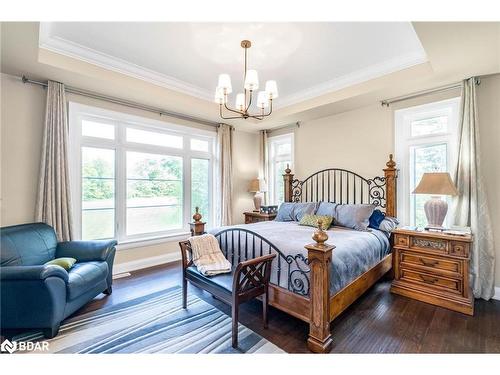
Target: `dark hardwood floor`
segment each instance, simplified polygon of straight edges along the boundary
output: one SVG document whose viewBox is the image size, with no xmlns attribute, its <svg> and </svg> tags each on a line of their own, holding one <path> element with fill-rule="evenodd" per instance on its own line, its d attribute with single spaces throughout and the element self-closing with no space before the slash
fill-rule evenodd
<svg viewBox="0 0 500 375">
<path fill-rule="evenodd" d="M 334 345 L 331 353 L 500 353 L 500 301 L 476 300 L 474 317 L 468 316 L 389 293 L 390 281 L 381 281 L 369 290 L 331 324 Z M 90 311 L 122 302 L 143 295 L 171 287 L 181 285 L 181 272 L 179 262 L 134 272 L 128 277 L 114 280 L 113 292 L 111 296 L 100 295 L 76 313 Z M 261 304 L 258 300 L 241 305 L 240 322 L 289 353 L 309 353 L 306 344 L 308 327 L 305 323 L 271 307 L 269 313 L 269 329 L 263 329 L 261 319 Z M 191 286 L 189 291 L 230 315 L 230 308 L 207 293 Z"/>
<path fill-rule="evenodd" d="M 369 290 L 339 317 L 331 325 L 334 345 L 331 353 L 500 353 L 500 301 L 476 300 L 474 317 L 468 316 L 403 297 L 391 294 L 389 281 L 381 281 Z M 309 353 L 306 344 L 308 327 L 305 323 L 271 307 L 269 315 L 269 329 L 263 329 L 261 321 L 261 302 L 253 301 L 241 306 L 240 322 L 289 353 Z M 85 307 L 82 312 L 121 302 L 138 296 L 181 284 L 180 263 L 175 263 L 134 272 L 130 277 L 115 280 L 113 294 L 109 297 L 101 295 Z M 189 291 L 230 315 L 230 308 L 207 293 L 191 286 Z"/>
</svg>

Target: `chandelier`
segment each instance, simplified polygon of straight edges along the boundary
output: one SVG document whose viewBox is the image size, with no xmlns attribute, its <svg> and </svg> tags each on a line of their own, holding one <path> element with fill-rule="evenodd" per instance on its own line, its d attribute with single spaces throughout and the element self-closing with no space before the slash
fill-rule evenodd
<svg viewBox="0 0 500 375">
<path fill-rule="evenodd" d="M 252 118 L 260 120 L 268 116 L 272 113 L 272 101 L 278 97 L 278 93 L 276 81 L 272 80 L 267 81 L 265 85 L 265 90 L 258 92 L 256 103 L 257 108 L 260 109 L 260 113 L 253 114 L 249 112 L 252 102 L 254 93 L 259 87 L 258 74 L 256 70 L 247 70 L 247 51 L 251 46 L 250 40 L 243 40 L 240 45 L 244 50 L 244 92 L 236 94 L 234 110 L 227 105 L 228 99 L 228 95 L 232 93 L 231 77 L 227 74 L 220 74 L 218 80 L 218 85 L 215 92 L 215 102 L 219 104 L 220 116 L 223 119 L 242 119 Z M 238 115 L 225 117 L 223 113 L 223 108 Z M 269 107 L 267 114 L 265 109 Z"/>
</svg>

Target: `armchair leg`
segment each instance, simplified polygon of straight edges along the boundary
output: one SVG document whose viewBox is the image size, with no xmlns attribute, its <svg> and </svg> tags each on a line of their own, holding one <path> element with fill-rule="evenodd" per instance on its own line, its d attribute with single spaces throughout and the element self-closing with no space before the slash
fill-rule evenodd
<svg viewBox="0 0 500 375">
<path fill-rule="evenodd" d="M 111 295 L 112 293 L 112 286 L 110 286 L 105 290 L 102 292 L 106 295 Z"/>
<path fill-rule="evenodd" d="M 266 290 L 262 297 L 263 307 L 263 322 L 264 328 L 268 329 L 268 289 L 266 286 Z"/>
<path fill-rule="evenodd" d="M 239 305 L 237 301 L 233 301 L 232 308 L 232 347 L 237 349 L 238 345 L 238 321 L 239 309 Z"/>
<path fill-rule="evenodd" d="M 58 333 L 60 325 L 58 323 L 57 325 L 43 330 L 43 334 L 45 338 L 50 339 L 55 337 Z"/>
</svg>

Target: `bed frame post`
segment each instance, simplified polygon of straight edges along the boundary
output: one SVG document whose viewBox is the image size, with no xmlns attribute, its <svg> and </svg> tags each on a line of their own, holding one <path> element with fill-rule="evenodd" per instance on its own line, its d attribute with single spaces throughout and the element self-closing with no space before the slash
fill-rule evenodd
<svg viewBox="0 0 500 375">
<path fill-rule="evenodd" d="M 332 341 L 330 329 L 330 272 L 333 246 L 325 243 L 329 236 L 323 231 L 321 220 L 318 223 L 318 229 L 313 235 L 313 239 L 317 242 L 304 246 L 308 251 L 308 259 L 310 270 L 310 311 L 308 347 L 312 352 L 319 353 L 326 353 L 330 351 L 332 345 Z"/>
<path fill-rule="evenodd" d="M 396 183 L 397 173 L 396 164 L 393 158 L 393 154 L 389 154 L 389 160 L 386 164 L 387 168 L 383 169 L 385 177 L 386 183 L 386 213 L 388 216 L 395 217 L 397 216 L 397 202 Z"/>
<path fill-rule="evenodd" d="M 291 173 L 291 168 L 290 170 L 289 165 L 288 164 L 285 170 L 285 174 L 283 174 L 284 182 L 284 201 L 287 202 L 292 202 L 293 198 L 293 190 L 292 185 L 294 174 Z"/>
</svg>

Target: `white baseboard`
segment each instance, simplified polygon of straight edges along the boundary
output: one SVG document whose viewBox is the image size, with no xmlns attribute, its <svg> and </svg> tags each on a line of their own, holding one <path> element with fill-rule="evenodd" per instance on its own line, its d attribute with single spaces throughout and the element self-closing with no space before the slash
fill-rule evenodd
<svg viewBox="0 0 500 375">
<path fill-rule="evenodd" d="M 495 293 L 493 297 L 492 298 L 492 299 L 499 300 L 500 300 L 500 287 L 495 287 Z"/>
<path fill-rule="evenodd" d="M 113 268 L 113 275 L 119 274 L 121 273 L 134 271 L 159 265 L 164 264 L 171 263 L 176 261 L 181 260 L 180 253 L 176 252 L 158 256 L 150 257 L 133 261 L 115 264 Z"/>
</svg>

